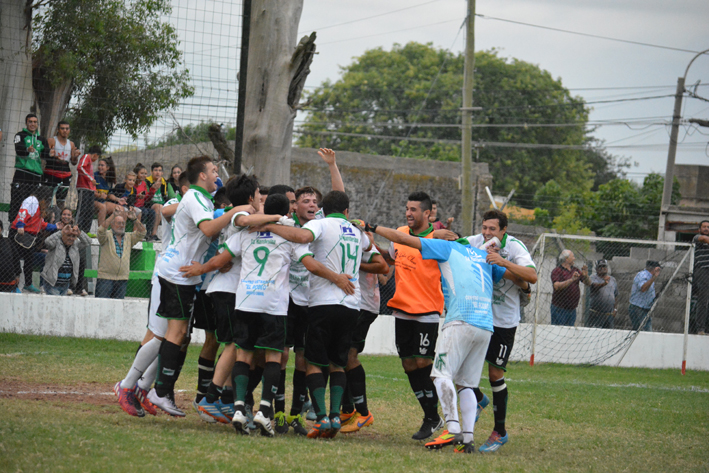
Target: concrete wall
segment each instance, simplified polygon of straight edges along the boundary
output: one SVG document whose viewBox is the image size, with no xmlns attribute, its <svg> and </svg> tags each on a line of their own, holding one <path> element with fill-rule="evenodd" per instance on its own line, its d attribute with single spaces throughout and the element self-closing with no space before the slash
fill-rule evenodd
<svg viewBox="0 0 709 473">
<path fill-rule="evenodd" d="M 691 165 L 675 165 L 674 174 L 680 184 L 680 191 L 681 195 L 680 206 L 693 207 L 701 207 L 709 210 L 709 166 Z"/>
<path fill-rule="evenodd" d="M 337 150 L 337 160 L 347 192 L 351 200 L 350 214 L 364 219 L 369 213 L 369 218 L 385 225 L 396 226 L 405 224 L 405 205 L 408 194 L 416 190 L 423 190 L 439 203 L 439 217 L 455 216 L 454 230 L 460 230 L 461 195 L 457 180 L 461 173 L 461 163 L 368 155 Z M 180 145 L 157 149 L 113 154 L 119 176 L 139 162 L 149 167 L 153 162 L 161 162 L 166 172 L 175 164 L 185 165 L 190 158 L 200 154 L 206 154 L 215 158 L 219 157 L 211 143 L 200 143 L 196 145 Z M 325 193 L 331 189 L 330 174 L 315 149 L 293 148 L 291 159 L 291 186 L 297 188 L 306 185 L 314 186 Z M 478 195 L 478 216 L 490 205 L 484 189 L 486 185 L 492 188 L 492 179 L 486 163 L 473 164 L 473 183 L 479 178 Z M 266 186 L 278 184 L 263 182 Z"/>
<path fill-rule="evenodd" d="M 0 293 L 0 306 L 6 309 L 0 313 L 0 331 L 27 334 L 141 341 L 145 333 L 147 300 L 114 300 L 74 297 L 64 297 Z M 535 362 L 556 362 L 579 363 L 586 359 L 583 351 L 597 345 L 596 340 L 600 339 L 621 341 L 630 334 L 625 331 L 549 326 L 539 326 L 538 331 L 538 340 L 567 340 L 569 349 L 559 350 L 559 343 L 537 343 Z M 680 369 L 682 360 L 683 336 L 679 334 L 645 333 L 641 331 L 620 365 L 624 367 L 635 367 Z M 364 354 L 395 355 L 394 332 L 394 317 L 381 315 L 372 325 L 367 338 Z M 706 336 L 689 335 L 687 370 L 709 370 L 709 345 Z M 512 359 L 516 361 L 529 361 L 531 325 L 521 324 L 518 329 Z M 193 343 L 203 343 L 204 338 L 202 330 L 196 330 L 193 336 Z M 620 358 L 619 353 L 602 364 L 615 366 Z M 597 351 L 608 349 L 601 346 Z"/>
</svg>

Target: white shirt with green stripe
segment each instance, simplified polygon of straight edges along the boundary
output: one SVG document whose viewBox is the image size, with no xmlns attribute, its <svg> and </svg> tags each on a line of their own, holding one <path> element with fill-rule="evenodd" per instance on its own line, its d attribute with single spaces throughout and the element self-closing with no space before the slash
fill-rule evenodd
<svg viewBox="0 0 709 473">
<path fill-rule="evenodd" d="M 310 273 L 300 261 L 291 263 L 291 266 L 289 276 L 290 296 L 294 303 L 295 304 L 302 307 L 307 307 L 309 299 L 309 287 Z M 293 215 L 296 228 L 302 228 L 303 226 L 297 216 L 298 215 Z M 315 214 L 315 220 L 325 218 L 321 208 Z"/>
<path fill-rule="evenodd" d="M 380 305 L 380 294 L 378 274 L 368 273 L 360 270 L 359 274 L 360 278 L 360 288 L 361 292 L 360 309 L 366 311 L 377 314 L 379 313 Z M 362 261 L 369 263 L 375 255 L 379 255 L 380 253 L 373 244 L 370 251 L 364 252 Z"/>
<path fill-rule="evenodd" d="M 191 186 L 180 202 L 172 220 L 169 242 L 159 258 L 157 264 L 159 276 L 170 282 L 179 285 L 197 285 L 201 283 L 201 276 L 186 278 L 179 272 L 180 267 L 190 265 L 192 261 L 202 261 L 211 241 L 199 228 L 199 224 L 204 221 L 209 221 L 213 219 L 214 209 L 212 198 L 205 190 L 197 186 Z"/>
<path fill-rule="evenodd" d="M 359 279 L 359 269 L 364 249 L 368 249 L 370 245 L 369 238 L 358 228 L 349 222 L 344 214 L 332 213 L 321 219 L 311 220 L 302 227 L 313 234 L 314 239 L 310 246 L 315 259 L 336 273 L 348 275 L 355 287 L 355 295 L 346 295 L 336 284 L 315 275 L 310 275 L 309 307 L 325 305 L 342 305 L 359 311 L 361 298 Z"/>
<path fill-rule="evenodd" d="M 241 267 L 240 280 L 236 293 L 236 309 L 247 312 L 262 313 L 279 316 L 286 316 L 288 311 L 289 295 L 289 274 L 291 263 L 299 260 L 308 255 L 312 255 L 307 244 L 294 243 L 270 232 L 240 232 L 240 244 L 237 249 L 228 243 L 228 249 L 234 257 L 241 256 Z"/>
<path fill-rule="evenodd" d="M 247 227 L 238 226 L 234 223 L 238 215 L 249 215 L 249 212 L 237 212 L 232 218 L 231 224 L 221 233 L 226 239 L 220 246 L 221 251 L 230 251 L 232 254 L 232 266 L 228 272 L 224 273 L 218 271 L 211 281 L 206 293 L 210 294 L 214 292 L 219 292 L 236 293 L 240 281 L 241 261 L 241 256 L 234 256 L 235 251 L 240 252 L 241 239 L 241 233 L 245 232 Z M 230 250 L 229 247 L 237 249 L 234 251 Z"/>
<path fill-rule="evenodd" d="M 498 282 L 494 284 L 493 291 L 493 326 L 503 328 L 512 328 L 517 327 L 520 321 L 520 288 L 511 281 L 503 278 Z M 515 264 L 537 269 L 525 245 L 519 240 L 506 233 L 501 241 L 500 255 L 507 260 Z M 471 246 L 478 248 L 484 244 L 484 238 L 482 234 L 466 237 Z"/>
</svg>

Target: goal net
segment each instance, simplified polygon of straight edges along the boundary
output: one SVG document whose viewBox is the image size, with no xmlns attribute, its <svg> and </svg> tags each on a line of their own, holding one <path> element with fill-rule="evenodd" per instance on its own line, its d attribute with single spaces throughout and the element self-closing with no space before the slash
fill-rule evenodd
<svg viewBox="0 0 709 473">
<path fill-rule="evenodd" d="M 530 252 L 537 267 L 538 281 L 533 289 L 530 303 L 523 310 L 513 355 L 514 360 L 528 360 L 532 363 L 546 362 L 599 365 L 615 355 L 622 356 L 631 344 L 640 330 L 670 333 L 686 333 L 689 317 L 693 253 L 691 244 L 554 234 L 542 234 Z M 652 272 L 660 272 L 650 282 Z"/>
</svg>

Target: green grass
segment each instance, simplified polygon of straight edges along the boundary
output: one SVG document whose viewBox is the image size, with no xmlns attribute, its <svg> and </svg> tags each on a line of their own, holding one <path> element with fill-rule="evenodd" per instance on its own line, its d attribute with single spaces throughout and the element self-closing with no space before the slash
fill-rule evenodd
<svg viewBox="0 0 709 473">
<path fill-rule="evenodd" d="M 430 452 L 409 437 L 420 425 L 421 413 L 396 357 L 362 357 L 368 376 L 368 393 L 376 424 L 355 435 L 341 435 L 330 441 L 296 438 L 291 434 L 278 438 L 237 437 L 230 426 L 204 424 L 190 408 L 186 419 L 175 420 L 164 416 L 140 418 L 127 417 L 119 408 L 112 395 L 105 395 L 130 366 L 137 343 L 0 334 L 0 471 L 166 471 L 173 472 L 226 471 L 357 471 L 432 472 L 468 469 L 482 471 L 709 471 L 709 373 L 689 372 L 683 377 L 678 370 L 627 369 L 603 367 L 586 368 L 560 365 L 513 364 L 507 376 L 510 395 L 508 414 L 509 443 L 494 455 L 455 455 L 449 450 Z M 193 346 L 176 389 L 186 389 L 185 400 L 195 395 L 197 349 Z M 487 408 L 476 428 L 476 445 L 480 445 L 489 435 L 493 422 L 492 409 Z M 40 396 L 16 393 L 21 383 L 24 391 L 54 390 L 92 392 L 94 396 Z M 484 380 L 482 389 L 489 395 L 489 384 Z"/>
</svg>

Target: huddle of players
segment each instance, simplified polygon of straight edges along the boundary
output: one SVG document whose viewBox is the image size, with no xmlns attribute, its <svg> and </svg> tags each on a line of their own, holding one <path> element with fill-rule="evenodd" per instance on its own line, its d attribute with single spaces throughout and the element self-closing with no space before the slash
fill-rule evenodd
<svg viewBox="0 0 709 473">
<path fill-rule="evenodd" d="M 276 401 L 275 424 L 312 437 L 332 437 L 339 431 L 355 431 L 374 422 L 367 408 L 364 370 L 356 358 L 377 311 L 378 301 L 369 315 L 360 316 L 359 266 L 363 259 L 373 265 L 369 270 L 376 273 L 387 270 L 367 236 L 348 221 L 348 196 L 334 190 L 323 199 L 325 219 L 319 220 L 314 208 L 293 215 L 295 222 L 284 218 L 292 209 L 285 195 L 270 195 L 257 222 L 242 208 L 235 208 L 212 220 L 213 208 L 202 202 L 211 181 L 209 161 L 200 174 L 200 179 L 180 203 L 187 222 L 207 238 L 214 228 L 228 228 L 224 252 L 203 264 L 192 262 L 205 252 L 209 241 L 196 245 L 184 242 L 185 253 L 176 248 L 189 236 L 189 228 L 179 231 L 179 209 L 175 216 L 169 246 L 158 263 L 160 291 L 159 315 L 169 321 L 165 339 L 160 345 L 159 368 L 155 388 L 146 396 L 136 396 L 144 404 L 151 403 L 173 415 L 185 415 L 174 405 L 174 383 L 185 357 L 183 347 L 173 341 L 176 333 L 183 342 L 199 275 L 227 266 L 214 279 L 230 273 L 242 276 L 235 293 L 213 292 L 218 342 L 227 343 L 206 395 L 196 406 L 202 413 L 220 422 L 232 422 L 238 432 L 249 433 L 249 410 L 246 401 L 255 349 L 265 349 L 262 402 L 253 420 L 263 435 L 273 436 L 274 399 L 283 389 L 288 345 L 296 348 L 293 407 L 287 419 Z M 517 289 L 499 282 L 504 275 L 523 289 L 536 280 L 535 268 L 523 244 L 505 233 L 507 219 L 503 213 L 484 219 L 483 234 L 455 243 L 439 242 L 472 249 L 497 235 L 502 247 L 490 249 L 487 258 L 473 257 L 481 275 L 465 267 L 452 275 L 448 266 L 443 275 L 435 265 L 450 265 L 447 258 L 462 251 L 457 247 L 441 249 L 420 241 L 435 236 L 426 219 L 432 203 L 424 193 L 414 193 L 407 204 L 407 226 L 396 231 L 379 227 L 393 243 L 388 256 L 397 262 L 397 293 L 405 308 L 397 307 L 397 296 L 388 304 L 395 309 L 397 347 L 412 387 L 425 413 L 424 423 L 413 439 L 426 439 L 443 425 L 437 411 L 437 390 L 448 394 L 454 380 L 461 398 L 465 432 L 460 431 L 454 390 L 442 403 L 449 430 L 426 447 L 435 448 L 459 443 L 458 451 L 472 451 L 472 426 L 469 421 L 471 404 L 474 420 L 489 401 L 478 388 L 485 351 L 489 362 L 496 421 L 494 431 L 481 450 L 495 451 L 509 439 L 504 429 L 507 392 L 503 377 L 519 318 L 519 295 Z M 470 350 L 469 340 L 446 336 L 432 375 L 433 349 L 436 345 L 438 317 L 443 309 L 443 292 L 455 298 L 454 274 L 458 281 L 467 276 L 477 277 L 475 303 L 463 298 L 449 301 L 445 330 L 460 323 L 489 332 L 475 343 L 476 352 L 457 358 L 467 368 L 446 369 L 444 357 L 452 351 Z M 233 204 L 250 204 L 252 213 L 258 211 L 258 184 L 244 177 L 237 183 L 228 183 L 226 193 Z M 307 433 L 300 411 L 309 389 L 318 419 Z M 492 322 L 492 280 L 496 285 L 495 305 L 505 305 L 506 320 Z M 340 411 L 346 387 L 350 390 L 357 410 L 346 418 Z M 311 279 L 306 309 L 296 293 L 307 279 Z M 325 404 L 325 390 L 329 373 L 331 401 L 329 416 Z M 304 195 L 314 202 L 315 194 L 306 190 L 293 197 L 296 202 Z M 307 312 L 308 342 L 302 336 Z M 173 282 L 161 276 L 172 268 Z M 499 264 L 504 270 L 495 272 L 488 263 Z M 291 291 L 285 291 L 285 280 L 291 281 Z M 413 254 L 404 254 L 407 247 L 415 249 Z M 175 278 L 175 269 L 181 273 L 182 280 Z M 486 290 L 484 274 L 490 275 Z M 423 260 L 424 246 L 430 254 Z M 214 222 L 203 230 L 204 222 Z M 398 241 L 405 236 L 413 241 Z M 415 275 L 406 282 L 406 274 Z"/>
</svg>

